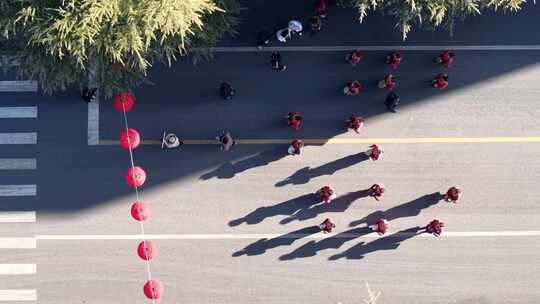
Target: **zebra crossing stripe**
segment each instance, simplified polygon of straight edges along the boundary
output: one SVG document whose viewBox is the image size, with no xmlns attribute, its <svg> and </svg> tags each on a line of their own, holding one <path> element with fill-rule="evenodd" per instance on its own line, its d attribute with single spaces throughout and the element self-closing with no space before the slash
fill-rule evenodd
<svg viewBox="0 0 540 304">
<path fill-rule="evenodd" d="M 36 212 L 34 211 L 10 211 L 8 212 L 0 212 L 0 223 L 18 223 L 25 222 L 27 223 L 36 222 Z"/>
<path fill-rule="evenodd" d="M 35 185 L 0 185 L 0 197 L 13 196 L 36 196 L 37 192 L 37 186 Z"/>
<path fill-rule="evenodd" d="M 35 170 L 37 166 L 37 164 L 36 159 L 0 159 L 0 170 Z"/>
<path fill-rule="evenodd" d="M 36 247 L 36 238 L 30 237 L 0 237 L 0 249 L 35 249 Z"/>
<path fill-rule="evenodd" d="M 0 81 L 0 92 L 37 92 L 38 88 L 38 84 L 37 81 L 30 80 L 27 80 L 23 81 Z"/>
<path fill-rule="evenodd" d="M 38 114 L 37 107 L 35 106 L 32 106 L 28 107 L 0 107 L 0 118 L 37 118 L 37 112 Z"/>
<path fill-rule="evenodd" d="M 0 290 L 0 301 L 37 301 L 37 291 L 34 289 L 9 289 L 5 290 Z"/>
<path fill-rule="evenodd" d="M 0 264 L 0 275 L 22 275 L 35 274 L 37 270 L 37 268 L 36 264 Z"/>
<path fill-rule="evenodd" d="M 37 144 L 37 133 L 35 132 L 24 132 L 19 133 L 0 133 L 0 144 Z"/>
</svg>

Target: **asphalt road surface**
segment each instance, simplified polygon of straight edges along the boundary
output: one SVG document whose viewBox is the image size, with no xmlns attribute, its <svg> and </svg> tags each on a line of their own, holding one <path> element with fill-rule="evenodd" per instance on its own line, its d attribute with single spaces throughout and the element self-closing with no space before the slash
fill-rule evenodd
<svg viewBox="0 0 540 304">
<path fill-rule="evenodd" d="M 137 103 L 128 116 L 130 126 L 140 131 L 144 139 L 158 139 L 164 130 L 174 131 L 185 139 L 212 139 L 220 129 L 229 129 L 237 139 L 338 139 L 349 142 L 308 145 L 301 157 L 286 156 L 287 144 L 237 144 L 230 153 L 221 153 L 216 145 L 185 145 L 179 150 L 161 150 L 158 145 L 143 145 L 134 151 L 135 163 L 146 170 L 149 180 L 138 190 L 142 200 L 151 204 L 152 216 L 144 223 L 145 233 L 158 244 L 158 256 L 150 262 L 152 275 L 164 283 L 163 303 L 361 303 L 366 295 L 365 282 L 383 294 L 379 303 L 540 303 L 540 232 L 539 181 L 540 175 L 539 74 L 538 51 L 457 51 L 455 66 L 449 72 L 451 85 L 443 93 L 429 87 L 429 80 L 442 69 L 431 63 L 437 52 L 404 51 L 404 61 L 396 72 L 402 104 L 397 114 L 386 112 L 382 103 L 386 94 L 375 85 L 389 70 L 382 62 L 386 52 L 372 50 L 356 68 L 346 65 L 341 52 L 284 52 L 287 71 L 280 73 L 268 68 L 269 52 L 218 53 L 213 61 L 193 67 L 187 60 L 169 69 L 155 67 L 148 79 L 156 84 L 136 90 Z M 123 116 L 112 109 L 109 101 L 101 101 L 99 131 L 103 145 L 87 146 L 87 108 L 74 92 L 42 98 L 38 93 L 1 92 L 2 107 L 36 107 L 0 110 L 0 133 L 6 133 L 0 151 L 0 267 L 0 301 L 19 303 L 14 299 L 47 303 L 151 303 L 141 292 L 148 275 L 145 263 L 135 255 L 141 229 L 128 212 L 136 194 L 124 184 L 124 174 L 130 165 L 128 152 L 106 141 L 116 140 L 123 127 Z M 384 154 L 378 162 L 367 160 L 360 154 L 370 145 L 353 141 L 368 138 L 383 142 Z M 353 113 L 366 117 L 365 130 L 359 135 L 345 132 L 344 120 Z M 324 185 L 331 185 L 339 195 L 331 205 L 320 205 L 312 193 Z M 344 96 L 339 92 L 345 80 L 359 79 L 367 88 L 359 97 Z M 366 225 L 382 216 L 390 220 L 391 229 L 383 238 L 367 232 Z M 230 80 L 239 92 L 231 102 L 220 100 L 216 91 L 220 80 Z M 430 236 L 418 229 L 437 217 L 447 225 L 441 238 Z M 287 127 L 283 116 L 290 111 L 300 111 L 306 121 L 297 134 Z M 456 184 L 464 192 L 459 204 L 442 202 L 438 193 Z M 388 188 L 382 203 L 365 196 L 365 190 L 377 181 Z M 5 144 L 18 132 L 37 132 L 35 144 Z M 313 227 L 330 216 L 338 223 L 334 234 L 323 235 Z M 461 32 L 462 38 L 451 42 L 501 44 L 496 40 Z M 251 18 L 241 29 L 238 45 L 247 45 L 250 22 L 260 22 Z M 539 43 L 525 35 L 507 38 L 518 45 Z M 535 18 L 535 6 L 519 18 Z M 327 36 L 320 45 L 340 45 Z M 434 143 L 419 143 L 420 138 L 432 138 Z M 8 187 L 4 185 L 35 185 L 31 187 Z M 482 27 L 476 19 L 468 25 Z M 469 143 L 451 141 L 457 137 Z"/>
</svg>

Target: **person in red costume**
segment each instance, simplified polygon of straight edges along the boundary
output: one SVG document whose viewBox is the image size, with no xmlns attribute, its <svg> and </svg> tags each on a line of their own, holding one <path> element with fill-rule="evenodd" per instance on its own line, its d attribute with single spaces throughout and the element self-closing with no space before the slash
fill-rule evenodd
<svg viewBox="0 0 540 304">
<path fill-rule="evenodd" d="M 336 194 L 334 190 L 329 186 L 324 186 L 315 193 L 321 198 L 322 202 L 329 203 L 334 199 L 335 199 L 337 195 Z"/>
<path fill-rule="evenodd" d="M 379 146 L 375 144 L 374 144 L 369 147 L 369 149 L 364 153 L 373 161 L 374 161 L 378 160 L 381 154 L 384 153 L 383 149 Z"/>
<path fill-rule="evenodd" d="M 363 57 L 359 51 L 355 50 L 347 54 L 345 58 L 347 62 L 349 62 L 352 66 L 356 66 L 361 60 Z"/>
<path fill-rule="evenodd" d="M 458 203 L 456 202 L 458 201 L 461 191 L 459 188 L 455 187 L 450 187 L 444 196 L 444 200 L 448 202 Z"/>
<path fill-rule="evenodd" d="M 392 91 L 396 84 L 396 77 L 391 74 L 388 74 L 384 79 L 380 80 L 378 84 L 379 88 L 386 88 L 387 91 L 390 92 Z"/>
<path fill-rule="evenodd" d="M 380 183 L 376 184 L 374 184 L 370 187 L 369 191 L 369 195 L 373 197 L 374 199 L 378 201 L 382 200 L 385 190 L 385 188 L 384 184 Z"/>
<path fill-rule="evenodd" d="M 327 0 L 318 0 L 315 5 L 315 13 L 321 18 L 325 18 L 327 15 L 327 6 L 328 8 Z"/>
<path fill-rule="evenodd" d="M 437 237 L 441 235 L 442 231 L 443 226 L 444 228 L 444 223 L 436 219 L 434 219 L 426 226 L 426 230 L 427 232 L 432 234 Z"/>
<path fill-rule="evenodd" d="M 353 115 L 346 121 L 347 123 L 347 128 L 352 130 L 357 133 L 361 133 L 360 132 L 363 128 L 364 124 L 364 120 L 362 117 L 354 115 Z"/>
<path fill-rule="evenodd" d="M 432 85 L 440 90 L 443 90 L 448 86 L 449 82 L 448 75 L 445 73 L 439 73 L 432 81 Z"/>
<path fill-rule="evenodd" d="M 331 233 L 333 228 L 337 227 L 336 226 L 335 222 L 330 218 L 326 218 L 319 226 L 319 227 L 323 232 L 324 233 Z"/>
<path fill-rule="evenodd" d="M 302 141 L 299 139 L 294 139 L 288 149 L 288 153 L 291 155 L 299 155 L 302 153 L 304 145 Z"/>
<path fill-rule="evenodd" d="M 373 231 L 378 233 L 380 235 L 384 235 L 389 228 L 390 227 L 388 221 L 385 219 L 381 218 L 374 224 L 369 226 Z"/>
<path fill-rule="evenodd" d="M 354 80 L 346 83 L 345 87 L 343 89 L 344 94 L 348 95 L 349 96 L 353 96 L 357 95 L 361 92 L 362 88 L 362 86 L 360 82 L 356 80 Z"/>
<path fill-rule="evenodd" d="M 386 63 L 390 65 L 393 70 L 396 70 L 400 63 L 401 63 L 402 57 L 400 53 L 398 52 L 394 52 L 392 53 L 386 57 Z"/>
<path fill-rule="evenodd" d="M 302 122 L 302 118 L 299 113 L 295 112 L 289 112 L 287 117 L 288 125 L 292 127 L 295 131 L 298 131 Z"/>
<path fill-rule="evenodd" d="M 442 54 L 435 58 L 435 62 L 443 65 L 447 68 L 451 68 L 454 58 L 454 54 L 453 53 L 449 51 L 446 51 L 442 53 Z"/>
</svg>

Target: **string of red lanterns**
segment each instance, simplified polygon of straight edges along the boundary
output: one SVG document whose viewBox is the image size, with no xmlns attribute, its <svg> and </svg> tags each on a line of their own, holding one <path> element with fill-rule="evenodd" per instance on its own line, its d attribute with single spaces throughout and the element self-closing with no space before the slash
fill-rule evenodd
<svg viewBox="0 0 540 304">
<path fill-rule="evenodd" d="M 139 146 L 141 142 L 140 134 L 134 129 L 129 128 L 126 113 L 132 109 L 134 104 L 134 99 L 132 94 L 128 92 L 122 92 L 115 95 L 113 99 L 113 106 L 117 111 L 122 112 L 124 116 L 125 128 L 120 134 L 119 141 L 120 146 L 129 151 L 131 166 L 125 173 L 125 180 L 127 185 L 135 189 L 136 200 L 131 206 L 131 217 L 140 223 L 141 231 L 141 236 L 145 235 L 143 223 L 151 214 L 148 204 L 141 202 L 139 198 L 138 190 L 145 182 L 147 178 L 146 172 L 140 167 L 134 165 L 133 150 Z M 140 258 L 146 262 L 148 279 L 143 288 L 143 292 L 146 297 L 152 300 L 154 304 L 162 297 L 164 289 L 163 284 L 158 280 L 152 277 L 151 272 L 150 261 L 157 256 L 157 247 L 153 241 L 144 239 L 137 245 L 137 253 Z"/>
</svg>

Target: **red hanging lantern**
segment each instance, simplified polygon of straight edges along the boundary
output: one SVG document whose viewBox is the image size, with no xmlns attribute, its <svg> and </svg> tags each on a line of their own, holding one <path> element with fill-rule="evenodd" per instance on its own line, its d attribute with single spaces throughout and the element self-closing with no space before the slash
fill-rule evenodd
<svg viewBox="0 0 540 304">
<path fill-rule="evenodd" d="M 132 204 L 131 209 L 131 214 L 134 219 L 138 221 L 143 221 L 147 219 L 151 214 L 151 213 L 150 209 L 148 205 L 142 202 L 136 202 Z"/>
<path fill-rule="evenodd" d="M 132 187 L 138 187 L 142 186 L 145 182 L 146 178 L 146 174 L 144 170 L 141 168 L 137 166 L 130 168 L 126 171 L 125 178 L 127 184 Z"/>
<path fill-rule="evenodd" d="M 161 282 L 156 279 L 153 279 L 153 278 L 146 282 L 146 283 L 143 288 L 144 294 L 150 299 L 158 300 L 162 295 L 163 293 L 163 286 Z"/>
<path fill-rule="evenodd" d="M 144 260 L 150 260 L 154 258 L 157 254 L 157 248 L 154 242 L 149 240 L 144 240 L 139 243 L 137 250 L 137 252 L 140 258 Z"/>
<path fill-rule="evenodd" d="M 140 137 L 139 133 L 134 129 L 128 128 L 130 129 L 125 130 L 120 133 L 120 137 L 119 142 L 122 147 L 126 149 L 134 149 L 139 146 L 141 140 Z"/>
<path fill-rule="evenodd" d="M 120 112 L 126 112 L 130 111 L 134 104 L 134 99 L 132 94 L 128 92 L 122 92 L 114 95 L 113 100 L 113 105 L 116 110 Z"/>
</svg>

